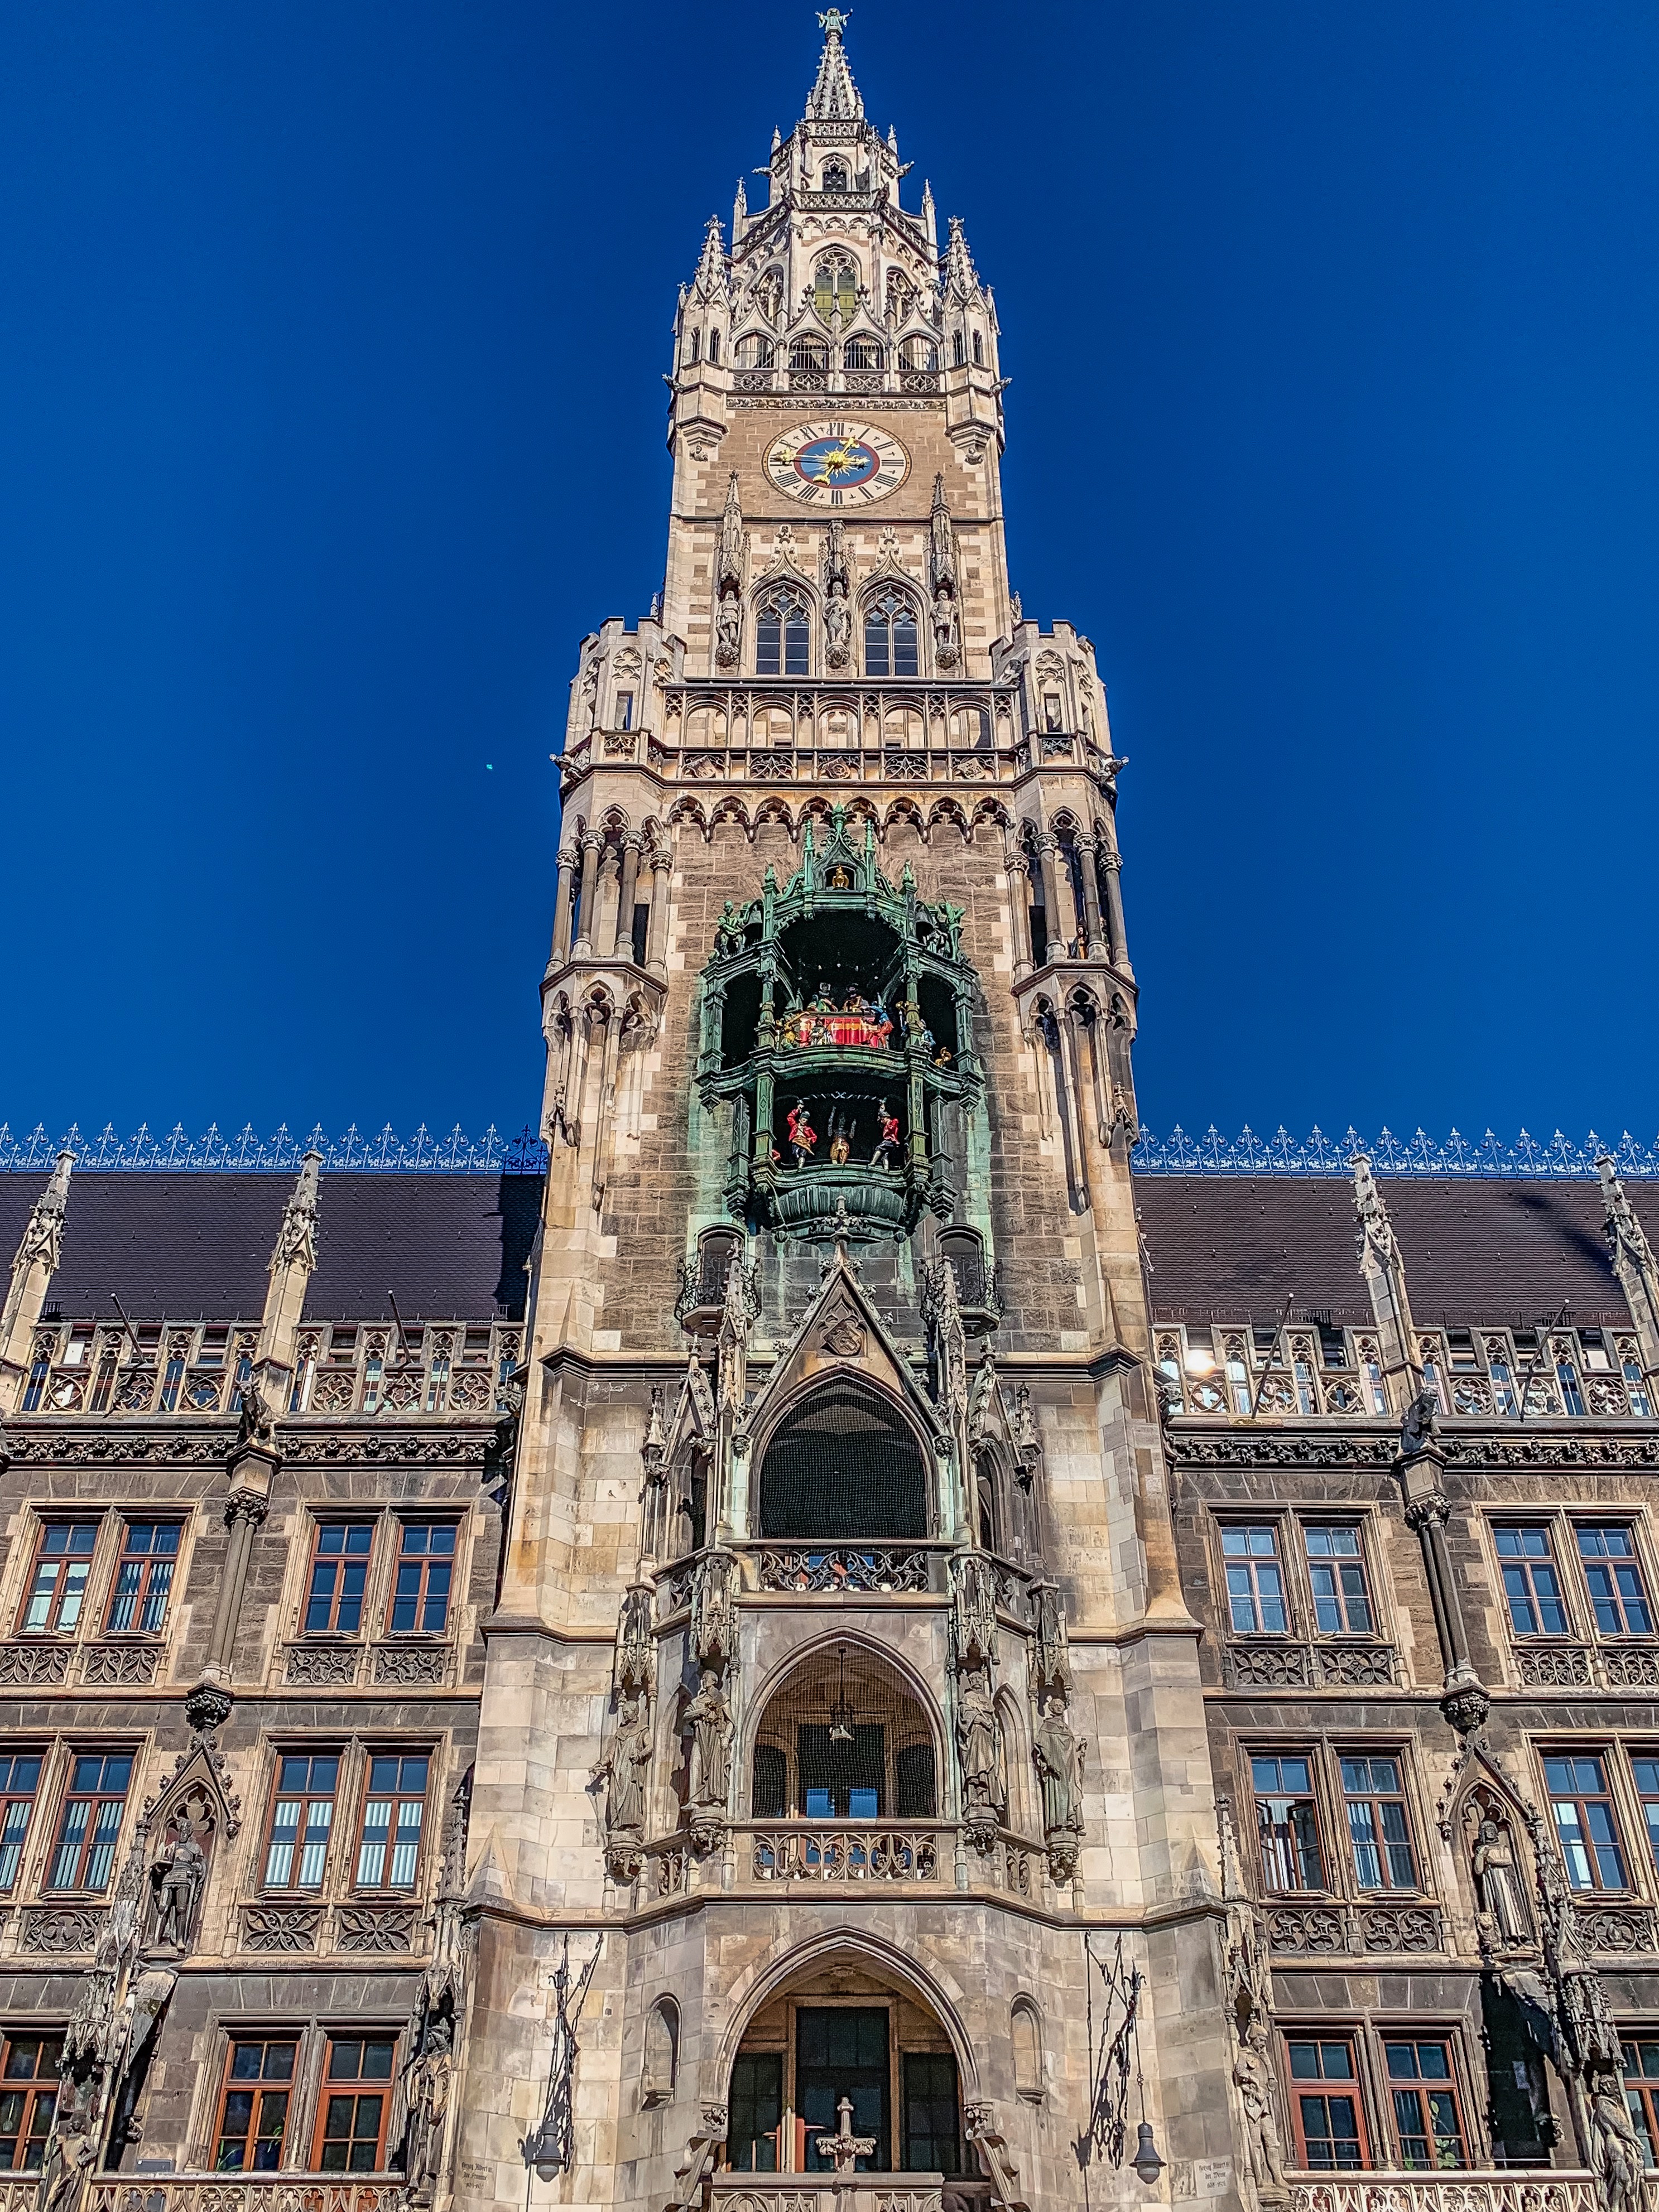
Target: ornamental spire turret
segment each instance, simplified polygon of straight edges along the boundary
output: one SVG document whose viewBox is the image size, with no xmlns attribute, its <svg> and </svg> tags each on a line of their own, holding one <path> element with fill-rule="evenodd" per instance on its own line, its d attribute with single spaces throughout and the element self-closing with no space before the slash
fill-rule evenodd
<svg viewBox="0 0 1659 2212">
<path fill-rule="evenodd" d="M 295 1362 L 295 1338 L 310 1279 L 318 1262 L 317 1229 L 321 1154 L 313 1150 L 305 1155 L 294 1191 L 287 1202 L 269 1267 L 267 1294 L 261 1327 L 256 1365 L 269 1401 L 275 1407 L 285 1406 Z"/>
<path fill-rule="evenodd" d="M 948 228 L 948 238 L 944 276 L 945 289 L 964 302 L 980 292 L 980 285 L 965 236 L 963 222 L 960 217 L 950 217 Z"/>
<path fill-rule="evenodd" d="M 43 1310 L 46 1291 L 60 1261 L 68 1188 L 75 1156 L 66 1149 L 59 1152 L 51 1179 L 32 1209 L 12 1263 L 9 1285 L 0 1319 L 0 1414 L 15 1409 L 19 1384 L 27 1371 L 31 1341 Z"/>
<path fill-rule="evenodd" d="M 1626 1297 L 1637 1333 L 1644 1370 L 1650 1376 L 1659 1373 L 1659 1265 L 1644 1228 L 1617 1174 L 1612 1156 L 1604 1153 L 1597 1162 L 1605 1213 L 1605 1229 L 1612 1264 Z"/>
<path fill-rule="evenodd" d="M 1359 1265 L 1366 1283 L 1380 1341 L 1380 1363 L 1394 1401 L 1392 1411 L 1401 1413 L 1419 1392 L 1418 1348 L 1407 1291 L 1404 1260 L 1368 1156 L 1358 1152 L 1352 1161 L 1356 1211 L 1359 1224 Z"/>
<path fill-rule="evenodd" d="M 865 106 L 853 81 L 845 52 L 842 35 L 849 14 L 833 8 L 817 15 L 826 37 L 817 75 L 807 104 L 805 114 L 811 120 L 862 120 Z"/>
<path fill-rule="evenodd" d="M 708 218 L 699 265 L 693 283 L 692 296 L 705 302 L 725 298 L 727 293 L 726 268 L 722 232 L 719 216 L 712 216 Z"/>
</svg>

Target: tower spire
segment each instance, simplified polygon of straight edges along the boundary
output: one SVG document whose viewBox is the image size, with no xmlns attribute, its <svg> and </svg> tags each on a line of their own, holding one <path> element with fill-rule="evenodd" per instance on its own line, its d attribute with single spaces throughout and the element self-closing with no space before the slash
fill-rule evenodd
<svg viewBox="0 0 1659 2212">
<path fill-rule="evenodd" d="M 826 35 L 816 78 L 807 102 L 806 115 L 810 120 L 862 120 L 865 108 L 853 81 L 842 37 L 850 14 L 833 7 L 818 14 L 818 21 Z"/>
<path fill-rule="evenodd" d="M 727 288 L 724 243 L 719 216 L 711 215 L 708 222 L 699 265 L 693 283 L 694 295 L 701 299 L 711 300 L 726 293 Z"/>
</svg>

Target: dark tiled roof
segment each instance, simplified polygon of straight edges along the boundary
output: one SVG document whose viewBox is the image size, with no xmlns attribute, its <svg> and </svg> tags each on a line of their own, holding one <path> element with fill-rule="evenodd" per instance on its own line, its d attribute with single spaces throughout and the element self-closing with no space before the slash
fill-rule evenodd
<svg viewBox="0 0 1659 2212">
<path fill-rule="evenodd" d="M 391 1295 L 406 1319 L 522 1317 L 528 1285 L 524 1271 L 538 1213 L 542 1179 L 531 1176 L 337 1172 L 322 1176 L 318 1264 L 305 1310 L 314 1318 L 369 1319 L 389 1316 Z M 257 1318 L 264 1308 L 270 1256 L 294 1178 L 287 1174 L 112 1172 L 88 1173 L 71 1179 L 61 1265 L 49 1295 L 68 1316 L 111 1314 L 113 1291 L 132 1319 Z M 0 1268 L 8 1264 L 45 1176 L 0 1173 Z"/>
<path fill-rule="evenodd" d="M 1329 1310 L 1335 1321 L 1368 1322 L 1370 1310 L 1358 1264 L 1352 1190 L 1345 1179 L 1146 1176 L 1133 1185 L 1151 1267 L 1151 1293 L 1155 1313 L 1271 1319 L 1291 1297 L 1297 1310 Z M 1583 1182 L 1390 1178 L 1379 1183 L 1403 1251 L 1413 1316 L 1421 1322 L 1533 1322 L 1568 1304 L 1580 1318 L 1625 1316 L 1625 1303 L 1607 1260 L 1599 1186 Z"/>
</svg>

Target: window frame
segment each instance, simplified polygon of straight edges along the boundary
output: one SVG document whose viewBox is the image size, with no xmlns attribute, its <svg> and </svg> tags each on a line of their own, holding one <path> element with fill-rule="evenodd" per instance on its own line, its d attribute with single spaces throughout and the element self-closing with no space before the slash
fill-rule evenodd
<svg viewBox="0 0 1659 2212">
<path fill-rule="evenodd" d="M 1548 1645 L 1573 1640 L 1578 1635 L 1558 1542 L 1559 1516 L 1548 1513 L 1530 1515 L 1507 1513 L 1490 1522 L 1498 1589 L 1501 1596 L 1509 1638 L 1512 1644 Z M 1525 1601 L 1540 1621 L 1543 1616 L 1529 1556 L 1522 1553 L 1506 1559 L 1499 1546 L 1504 1533 L 1537 1530 L 1544 1534 L 1548 1548 L 1540 1561 L 1553 1573 L 1556 1587 L 1555 1601 L 1562 1613 L 1564 1626 L 1559 1629 L 1518 1626 L 1515 1611 L 1516 1594 L 1511 1591 L 1508 1577 L 1510 1568 L 1525 1572 L 1527 1583 Z"/>
<path fill-rule="evenodd" d="M 116 1869 L 128 1811 L 131 1802 L 138 1755 L 137 1747 L 131 1744 L 71 1744 L 57 1796 L 56 1819 L 41 1869 L 40 1892 L 53 1898 L 106 1895 Z M 70 1807 L 82 1802 L 92 1808 L 80 1840 L 71 1846 L 66 1836 Z M 104 1787 L 100 1773 L 111 1759 L 125 1759 L 128 1770 L 120 1793 Z M 60 1883 L 55 1879 L 63 1851 L 72 1847 L 75 1850 L 77 1881 Z M 84 1878 L 97 1850 L 107 1848 L 109 1856 L 102 1883 L 93 1885 Z M 95 1788 L 78 1787 L 78 1770 L 83 1761 L 98 1760 L 101 1778 Z M 120 1808 L 112 1830 L 104 1828 L 101 1841 L 99 1808 L 112 1802 Z"/>
<path fill-rule="evenodd" d="M 763 588 L 755 599 L 752 616 L 757 676 L 799 681 L 811 677 L 816 609 L 805 587 L 786 578 Z M 770 618 L 777 624 L 777 667 L 762 667 L 763 630 Z M 789 604 L 799 611 L 800 627 L 804 629 L 801 665 L 791 665 L 791 630 L 796 626 L 789 612 Z"/>
<path fill-rule="evenodd" d="M 1383 1634 L 1376 1583 L 1368 1553 L 1366 1516 L 1358 1513 L 1352 1516 L 1298 1513 L 1295 1518 L 1299 1536 L 1300 1571 L 1306 1578 L 1311 1633 L 1322 1643 L 1348 1639 L 1376 1640 Z M 1356 1549 L 1352 1555 L 1332 1552 L 1316 1562 L 1309 1540 L 1317 1532 L 1337 1531 L 1352 1532 Z M 1356 1568 L 1361 1585 L 1359 1596 L 1370 1618 L 1367 1626 L 1353 1626 L 1348 1618 L 1352 1594 L 1341 1589 L 1341 1568 L 1350 1563 Z M 1339 1608 L 1343 1626 L 1328 1629 L 1320 1620 L 1322 1602 L 1334 1602 Z M 1339 1587 L 1322 1599 L 1317 1584 L 1316 1568 L 1331 1573 Z"/>
<path fill-rule="evenodd" d="M 67 2031 L 62 2027 L 37 2029 L 31 2026 L 21 2035 L 9 2027 L 0 2033 L 0 2097 L 16 2093 L 22 2100 L 16 2131 L 0 2138 L 25 2148 L 34 2147 L 40 2155 L 32 2162 L 26 2154 L 22 2162 L 0 2167 L 0 2173 L 18 2174 L 41 2171 L 60 2093 L 61 2075 L 58 2069 Z M 19 2042 L 55 2046 L 53 2071 L 48 2075 L 40 2075 L 37 2053 L 36 2070 L 27 2075 L 14 2075 L 11 2071 L 12 2053 Z M 42 2124 L 37 2129 L 33 2124 L 41 2119 L 40 2106 L 46 2106 Z"/>
<path fill-rule="evenodd" d="M 305 1559 L 299 1595 L 296 1633 L 298 1639 L 360 1642 L 364 1638 L 366 1620 L 370 1618 L 374 1593 L 371 1583 L 380 1547 L 375 1541 L 384 1515 L 341 1514 L 312 1515 L 312 1540 Z M 321 1548 L 325 1534 L 333 1529 L 368 1531 L 368 1547 L 362 1558 L 362 1577 L 361 1589 L 356 1593 L 356 1625 L 344 1629 L 338 1625 L 348 1567 L 355 1563 L 355 1556 L 343 1547 L 337 1554 L 327 1555 L 337 1561 L 339 1571 L 329 1601 L 327 1624 L 314 1627 L 310 1625 L 318 1570 L 325 1557 Z"/>
<path fill-rule="evenodd" d="M 225 2030 L 226 2047 L 205 2160 L 213 2173 L 246 2174 L 283 2171 L 284 2157 L 290 2147 L 302 2084 L 304 2030 L 297 2027 L 265 2033 L 257 2029 Z M 240 2139 L 245 2148 L 270 2139 L 260 2132 L 264 2098 L 281 2091 L 286 2100 L 275 2163 L 264 2166 L 256 2162 L 231 2166 L 222 2163 L 221 2154 L 226 2142 L 226 2111 L 231 2095 L 243 2094 L 233 2074 L 237 2050 L 258 2046 L 264 2054 L 274 2047 L 288 2047 L 294 2052 L 294 2063 L 285 2081 L 271 2076 L 270 2087 L 263 2069 L 250 2079 L 250 2126 Z"/>
<path fill-rule="evenodd" d="M 1633 2125 L 1645 2136 L 1647 2154 L 1643 2166 L 1646 2174 L 1659 2171 L 1659 2032 L 1650 2024 L 1619 2029 L 1625 2095 Z M 1650 2075 L 1638 2060 L 1644 2047 L 1653 2052 L 1656 2070 Z"/>
<path fill-rule="evenodd" d="M 258 1895 L 304 1899 L 320 1899 L 325 1894 L 344 1784 L 347 1747 L 343 1741 L 301 1746 L 278 1743 L 273 1746 L 273 1766 L 255 1869 L 255 1888 Z M 290 1851 L 289 1876 L 301 1874 L 312 1833 L 309 1808 L 326 1801 L 331 1810 L 321 1846 L 321 1861 L 314 1884 L 293 1878 L 279 1881 L 270 1878 L 272 1852 L 281 1847 Z M 302 1810 L 289 1841 L 279 1847 L 275 1838 L 277 1806 L 285 1800 L 299 1802 Z M 313 1787 L 310 1771 L 318 1759 L 335 1760 L 333 1786 L 326 1792 Z M 303 1786 L 284 1787 L 284 1767 L 296 1759 L 307 1761 L 307 1771 Z"/>
<path fill-rule="evenodd" d="M 1615 1512 L 1602 1516 L 1571 1514 L 1569 1518 L 1578 1567 L 1593 1632 L 1599 1642 L 1651 1639 L 1656 1634 L 1654 1598 L 1639 1528 L 1639 1515 L 1633 1512 L 1627 1516 Z M 1615 1530 L 1627 1536 L 1631 1547 L 1627 1559 L 1621 1561 L 1611 1553 L 1588 1558 L 1582 1550 L 1583 1537 L 1592 1532 L 1603 1535 Z M 1618 1586 L 1618 1567 L 1626 1565 L 1634 1576 L 1638 1594 L 1633 1599 Z M 1607 1597 L 1598 1597 L 1592 1573 L 1600 1566 L 1615 1586 Z M 1621 1624 L 1617 1629 L 1604 1626 L 1600 1611 L 1604 1602 L 1613 1607 Z M 1632 1604 L 1639 1604 L 1646 1616 L 1646 1626 L 1632 1627 L 1628 1616 Z"/>
<path fill-rule="evenodd" d="M 1258 1883 L 1265 1898 L 1329 1897 L 1339 1893 L 1333 1884 L 1331 1856 L 1327 1841 L 1330 1828 L 1328 1807 L 1322 1803 L 1321 1763 L 1317 1744 L 1297 1742 L 1283 1745 L 1251 1743 L 1241 1747 L 1246 1766 Z M 1280 1885 L 1270 1881 L 1267 1848 L 1270 1840 L 1279 1854 L 1297 1847 L 1281 1841 L 1276 1831 L 1264 1831 L 1261 1810 L 1267 1797 L 1297 1803 L 1306 1802 L 1312 1808 L 1313 1844 L 1322 1878 L 1318 1885 L 1300 1881 Z M 1305 1798 L 1282 1790 L 1263 1793 L 1257 1785 L 1256 1762 L 1271 1759 L 1281 1765 L 1287 1760 L 1300 1760 L 1308 1769 L 1309 1784 Z M 1298 1861 L 1305 1844 L 1297 1850 Z"/>
<path fill-rule="evenodd" d="M 383 1613 L 382 1634 L 399 1641 L 420 1639 L 438 1643 L 450 1639 L 453 1630 L 462 1559 L 461 1521 L 459 1516 L 439 1514 L 423 1515 L 399 1510 L 393 1516 L 397 1539 Z M 419 1618 L 428 1607 L 432 1568 L 441 1565 L 448 1573 L 442 1624 L 435 1629 L 421 1625 Z M 402 1598 L 401 1584 L 405 1565 L 417 1564 L 419 1577 L 416 1601 L 416 1623 L 407 1627 L 397 1626 L 397 1612 Z M 447 1554 L 432 1551 L 406 1555 L 404 1547 L 407 1533 L 416 1528 L 429 1531 L 443 1529 L 451 1533 L 451 1547 Z"/>
<path fill-rule="evenodd" d="M 1323 2174 L 1340 2174 L 1374 2170 L 1375 2160 L 1364 2079 L 1363 2032 L 1357 2024 L 1322 2020 L 1310 2027 L 1281 2025 L 1279 2032 L 1281 2079 L 1284 2082 L 1297 2170 Z M 1354 2107 L 1358 2160 L 1357 2166 L 1314 2165 L 1310 2158 L 1302 2103 L 1303 2095 L 1328 2097 L 1328 2083 L 1342 2083 L 1344 2076 L 1297 2075 L 1291 2070 L 1291 2045 L 1304 2043 L 1319 2046 L 1340 2044 L 1346 2047 L 1352 2071 L 1346 2080 Z M 1334 2142 L 1340 2139 L 1333 2136 L 1322 2139 Z M 1302 2083 L 1318 2085 L 1304 2089 Z M 1347 2094 L 1339 2086 L 1337 2094 Z"/>
<path fill-rule="evenodd" d="M 1612 1744 L 1595 1743 L 1565 1747 L 1543 1743 L 1536 1747 L 1544 1796 L 1550 1811 L 1549 1834 L 1559 1855 L 1569 1888 L 1575 1898 L 1630 1895 L 1633 1890 L 1629 1850 L 1620 1816 L 1617 1763 Z M 1550 1778 L 1550 1765 L 1563 1759 L 1575 1765 L 1593 1761 L 1601 1769 L 1602 1786 L 1599 1792 L 1581 1790 L 1575 1778 L 1571 1791 L 1559 1796 Z M 1573 1804 L 1579 1815 L 1581 1850 L 1586 1852 L 1593 1879 L 1583 1886 L 1574 1880 L 1572 1863 L 1558 1815 L 1558 1806 Z M 1611 1844 L 1591 1841 L 1589 1825 L 1583 1818 L 1587 1806 L 1605 1803 L 1612 1832 Z M 1616 1853 L 1622 1878 L 1616 1885 L 1601 1880 L 1600 1852 L 1610 1849 Z"/>
<path fill-rule="evenodd" d="M 1286 1561 L 1282 1516 L 1274 1514 L 1254 1516 L 1233 1513 L 1216 1518 L 1218 1553 L 1222 1565 L 1219 1583 L 1225 1600 L 1229 1636 L 1235 1638 L 1249 1637 L 1283 1641 L 1295 1640 L 1298 1633 L 1297 1613 Z M 1267 1563 L 1279 1575 L 1279 1602 L 1284 1615 L 1284 1625 L 1277 1629 L 1261 1626 L 1264 1613 L 1256 1560 Z M 1272 1538 L 1272 1553 L 1227 1552 L 1228 1537 L 1235 1534 L 1243 1536 L 1263 1531 Z M 1240 1626 L 1234 1608 L 1236 1598 L 1248 1596 L 1255 1626 Z M 1236 1590 L 1232 1584 L 1235 1571 L 1249 1578 L 1249 1590 Z"/>
<path fill-rule="evenodd" d="M 1358 1748 L 1339 1741 L 1332 1745 L 1342 1814 L 1342 1832 L 1348 1844 L 1348 1863 L 1356 1893 L 1362 1898 L 1421 1896 L 1427 1895 L 1408 1758 L 1403 1747 L 1392 1744 Z M 1398 1802 L 1406 1832 L 1403 1845 L 1410 1857 L 1413 1875 L 1410 1884 L 1395 1881 L 1388 1870 L 1389 1852 L 1402 1846 L 1385 1837 L 1380 1823 L 1368 1847 L 1376 1850 L 1383 1878 L 1378 1884 L 1367 1884 L 1361 1877 L 1359 1862 L 1360 1839 L 1355 1835 L 1348 1812 L 1351 1804 L 1366 1804 L 1375 1810 Z M 1363 1793 L 1350 1792 L 1346 1767 L 1356 1759 L 1368 1765 L 1384 1759 L 1392 1764 L 1397 1773 L 1397 1789 L 1393 1792 L 1379 1791 L 1369 1784 Z"/>
<path fill-rule="evenodd" d="M 1473 2131 L 1468 2115 L 1475 2107 L 1466 2094 L 1461 2054 L 1461 2039 L 1455 2029 L 1413 2021 L 1393 2026 L 1379 2021 L 1372 2025 L 1381 2054 L 1380 2077 L 1387 2100 L 1388 2124 L 1401 2172 L 1415 2173 L 1472 2172 L 1484 2157 L 1485 2147 Z M 1396 2099 L 1403 2094 L 1416 2097 L 1421 2118 L 1426 2099 L 1441 2087 L 1451 2099 L 1462 2160 L 1455 2166 L 1443 2166 L 1431 2157 L 1425 2163 L 1407 2163 Z M 1390 2045 L 1410 2045 L 1415 2053 L 1427 2045 L 1444 2051 L 1447 2070 L 1443 2079 L 1416 2074 L 1410 2077 L 1394 2075 L 1389 2060 Z M 1438 2138 L 1431 2125 L 1419 2131 L 1431 2148 Z"/>
<path fill-rule="evenodd" d="M 102 1636 L 156 1644 L 166 1638 L 173 1601 L 181 1585 L 180 1568 L 184 1559 L 186 1525 L 182 1516 L 163 1514 L 143 1519 L 137 1510 L 119 1513 L 120 1534 L 100 1623 Z M 134 1617 L 139 1623 L 152 1594 L 157 1566 L 165 1565 L 167 1576 L 161 1596 L 160 1618 L 155 1626 L 116 1626 L 113 1614 L 125 1595 L 120 1588 L 123 1569 L 131 1558 L 141 1568 L 137 1592 L 132 1594 Z M 131 1553 L 129 1547 L 133 1529 L 142 1528 L 156 1533 L 167 1528 L 175 1531 L 176 1540 L 172 1552 Z"/>
<path fill-rule="evenodd" d="M 51 1747 L 25 1741 L 0 1747 L 0 1874 L 3 1874 L 6 1852 L 15 1850 L 16 1857 L 9 1882 L 0 1882 L 0 1899 L 12 1899 L 18 1894 L 32 1838 L 35 1834 L 34 1822 L 48 1776 Z M 14 1772 L 17 1760 L 35 1759 L 39 1764 L 32 1789 L 26 1791 L 14 1786 Z M 21 1806 L 27 1808 L 16 1834 L 11 1833 L 13 1808 Z"/>
<path fill-rule="evenodd" d="M 399 2048 L 402 2039 L 399 2029 L 373 2027 L 325 2027 L 321 2066 L 317 2080 L 317 2103 L 310 2134 L 310 2155 L 306 2171 L 311 2174 L 366 2175 L 385 2173 L 389 2118 L 399 2077 Z M 334 2139 L 326 2135 L 331 2100 L 349 2094 L 355 2102 L 364 2094 L 378 2094 L 381 2100 L 376 2147 L 376 2163 L 371 2166 L 353 2166 L 349 2159 L 349 2146 L 359 2141 L 355 2130 L 343 2139 L 348 2144 L 348 2159 L 343 2166 L 325 2166 L 321 2163 L 325 2142 Z M 355 2043 L 362 2046 L 385 2042 L 390 2045 L 390 2063 L 386 2076 L 362 2074 L 334 2077 L 330 2071 L 336 2048 Z"/>
<path fill-rule="evenodd" d="M 67 1643 L 77 1640 L 85 1633 L 89 1595 L 99 1555 L 100 1540 L 106 1514 L 101 1511 L 95 1515 L 57 1512 L 38 1516 L 35 1541 L 30 1551 L 15 1617 L 15 1635 L 21 1639 Z M 66 1576 L 60 1576 L 50 1589 L 45 1623 L 31 1626 L 28 1619 L 47 1546 L 54 1530 L 90 1529 L 91 1541 L 82 1553 L 66 1550 L 57 1555 L 64 1568 L 76 1560 L 84 1564 L 84 1576 L 75 1594 L 76 1616 L 66 1628 L 61 1620 L 68 1590 Z"/>
<path fill-rule="evenodd" d="M 920 678 L 924 675 L 923 653 L 924 618 L 913 592 L 888 580 L 870 590 L 862 599 L 860 615 L 863 674 L 875 680 L 901 682 Z M 902 672 L 898 667 L 897 639 L 901 617 L 908 616 L 915 665 Z M 874 666 L 871 652 L 871 635 L 872 628 L 882 640 L 886 668 Z"/>
<path fill-rule="evenodd" d="M 351 1894 L 377 1898 L 408 1899 L 417 1895 L 425 1870 L 436 1755 L 435 1746 L 424 1744 L 418 1746 L 367 1747 L 364 1753 L 351 1860 Z M 382 1875 L 389 1875 L 399 1849 L 402 1827 L 397 1814 L 404 1805 L 417 1802 L 421 1809 L 414 1841 L 414 1860 L 408 1883 L 394 1883 L 386 1878 L 375 1884 L 362 1880 L 363 1855 L 367 1850 L 380 1849 Z M 384 1801 L 392 1808 L 383 1842 L 377 1845 L 366 1841 L 369 1805 Z M 393 1760 L 399 1770 L 396 1786 L 377 1791 L 372 1777 L 377 1761 Z M 403 1785 L 402 1769 L 406 1762 L 418 1758 L 425 1766 L 425 1781 L 418 1794 Z"/>
</svg>

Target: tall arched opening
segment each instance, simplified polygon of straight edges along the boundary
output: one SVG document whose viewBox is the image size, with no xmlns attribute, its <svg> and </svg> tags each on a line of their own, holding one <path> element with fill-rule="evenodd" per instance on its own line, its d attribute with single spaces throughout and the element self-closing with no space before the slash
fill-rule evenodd
<svg viewBox="0 0 1659 2212">
<path fill-rule="evenodd" d="M 831 1541 L 880 1538 L 923 1538 L 928 1534 L 927 1483 L 921 1448 L 910 1427 L 890 1403 L 871 1387 L 850 1376 L 838 1376 L 817 1387 L 786 1415 L 764 1449 L 759 1476 L 759 1533 L 766 1536 Z"/>
<path fill-rule="evenodd" d="M 816 1957 L 762 2002 L 744 2030 L 730 2078 L 726 2159 L 732 2171 L 805 2173 L 833 2171 L 834 2160 L 817 2145 L 838 2131 L 840 2104 L 848 2100 L 850 2134 L 872 2140 L 872 2148 L 857 2158 L 856 2171 L 950 2177 L 978 2172 L 963 2139 L 961 2080 L 953 2039 L 933 2009 L 878 1962 L 850 1948 Z"/>
</svg>

